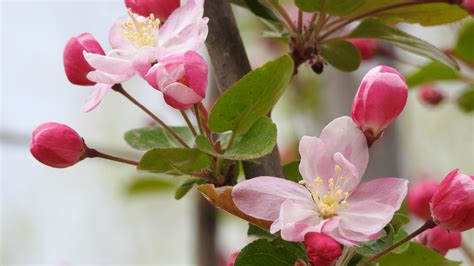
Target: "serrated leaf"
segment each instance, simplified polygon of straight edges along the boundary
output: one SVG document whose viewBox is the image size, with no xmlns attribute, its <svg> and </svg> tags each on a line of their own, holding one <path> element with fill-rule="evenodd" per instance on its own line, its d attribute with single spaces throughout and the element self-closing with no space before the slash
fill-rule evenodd
<svg viewBox="0 0 474 266">
<path fill-rule="evenodd" d="M 303 179 L 299 171 L 299 167 L 300 161 L 296 161 L 285 165 L 283 168 L 283 172 L 286 179 L 296 182 L 296 183 L 302 180 Z"/>
<path fill-rule="evenodd" d="M 298 251 L 298 243 L 292 243 L 277 239 L 271 241 L 264 239 L 259 239 L 249 244 L 241 250 L 235 261 L 235 266 L 252 265 L 258 265 L 285 266 L 294 265 L 297 260 L 300 259 L 307 261 L 306 254 L 305 256 L 304 252 Z M 304 256 L 303 258 L 299 256 Z"/>
<path fill-rule="evenodd" d="M 218 99 L 210 113 L 209 120 L 209 126 L 212 131 L 220 133 L 228 131 L 232 131 L 236 133 L 244 133 L 261 117 L 269 113 L 285 90 L 292 76 L 294 66 L 293 61 L 289 56 L 285 55 L 251 72 L 238 81 Z"/>
<path fill-rule="evenodd" d="M 393 8 L 373 15 L 372 17 L 376 17 L 390 24 L 402 22 L 411 23 L 418 23 L 424 26 L 430 26 L 450 23 L 461 19 L 467 16 L 467 12 L 458 6 L 445 3 L 423 3 L 425 4 L 414 5 L 397 8 Z M 352 12 L 351 16 L 356 16 L 381 8 L 391 5 L 406 2 L 413 2 L 410 0 L 367 0 L 361 7 Z"/>
<path fill-rule="evenodd" d="M 414 72 L 408 75 L 406 79 L 408 86 L 413 87 L 421 85 L 438 81 L 449 80 L 458 80 L 460 77 L 458 72 L 451 68 L 445 65 L 438 62 L 432 62 L 418 69 Z"/>
<path fill-rule="evenodd" d="M 136 169 L 154 173 L 161 173 L 171 175 L 192 175 L 210 166 L 211 160 L 210 156 L 196 149 L 174 148 L 158 148 L 149 151 L 143 156 Z"/>
<path fill-rule="evenodd" d="M 453 52 L 464 61 L 470 64 L 474 65 L 474 21 L 471 20 L 464 25 L 461 29 L 459 33 L 457 42 Z"/>
<path fill-rule="evenodd" d="M 276 144 L 277 130 L 276 126 L 269 117 L 263 117 L 258 120 L 255 123 L 245 134 L 240 137 L 230 149 L 221 154 L 216 152 L 205 136 L 198 136 L 196 139 L 196 145 L 202 151 L 215 156 L 233 160 L 249 160 L 259 158 L 271 152 Z"/>
<path fill-rule="evenodd" d="M 378 260 L 379 265 L 388 266 L 413 265 L 418 265 L 449 266 L 453 266 L 460 265 L 460 262 L 452 261 L 447 259 L 436 252 L 418 243 L 412 242 L 407 250 L 401 254 L 391 253 L 384 256 Z"/>
<path fill-rule="evenodd" d="M 462 92 L 458 98 L 457 102 L 459 107 L 464 111 L 467 112 L 473 112 L 474 110 L 474 87 L 470 87 L 462 91 Z"/>
<path fill-rule="evenodd" d="M 169 133 L 161 127 L 145 127 L 131 130 L 125 133 L 124 137 L 127 143 L 132 147 L 139 150 L 147 150 L 155 148 L 181 147 L 181 144 Z M 189 144 L 191 145 L 193 138 L 192 134 L 188 127 L 172 127 L 173 130 Z"/>
<path fill-rule="evenodd" d="M 180 199 L 184 197 L 193 187 L 196 183 L 197 184 L 199 185 L 204 183 L 206 181 L 202 179 L 192 178 L 188 178 L 179 186 L 175 193 L 175 199 L 179 200 Z"/>
<path fill-rule="evenodd" d="M 339 40 L 333 41 L 321 45 L 320 49 L 320 53 L 323 58 L 331 65 L 339 70 L 349 72 L 357 70 L 359 68 L 361 61 L 361 57 L 360 53 L 356 47 L 351 43 L 346 41 Z"/>
<path fill-rule="evenodd" d="M 134 180 L 127 185 L 127 193 L 134 196 L 137 195 L 156 193 L 167 191 L 169 191 L 175 187 L 174 183 L 162 179 L 156 178 L 139 178 Z"/>
<path fill-rule="evenodd" d="M 232 187 L 227 186 L 216 188 L 211 184 L 205 184 L 199 186 L 197 188 L 210 203 L 216 207 L 221 209 L 255 225 L 265 230 L 269 231 L 272 222 L 255 218 L 248 215 L 239 210 L 232 200 Z"/>
<path fill-rule="evenodd" d="M 389 42 L 394 45 L 409 52 L 434 60 L 447 65 L 455 69 L 459 69 L 458 65 L 454 60 L 432 45 L 427 42 L 400 30 L 387 25 L 376 19 L 369 19 L 364 21 L 355 28 L 346 38 L 364 38 L 377 39 Z"/>
</svg>

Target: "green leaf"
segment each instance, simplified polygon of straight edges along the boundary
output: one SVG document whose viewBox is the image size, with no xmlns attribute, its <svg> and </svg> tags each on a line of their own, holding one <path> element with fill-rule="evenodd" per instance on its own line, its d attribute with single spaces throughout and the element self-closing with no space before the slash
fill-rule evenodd
<svg viewBox="0 0 474 266">
<path fill-rule="evenodd" d="M 410 222 L 409 216 L 398 212 L 396 212 L 393 217 L 389 224 L 391 225 L 393 229 L 393 233 L 395 234 L 401 230 L 404 226 Z"/>
<path fill-rule="evenodd" d="M 300 244 L 296 243 L 287 242 L 278 238 L 270 242 L 268 239 L 259 239 L 249 244 L 241 250 L 235 262 L 235 266 L 261 265 L 284 266 L 294 265 L 295 262 L 299 259 L 307 260 L 306 255 Z"/>
<path fill-rule="evenodd" d="M 259 158 L 271 152 L 276 144 L 277 132 L 276 126 L 269 117 L 263 117 L 258 120 L 255 123 L 245 134 L 240 137 L 230 149 L 224 152 L 224 154 L 217 153 L 213 148 L 206 137 L 202 136 L 198 136 L 196 139 L 196 146 L 202 151 L 215 156 L 233 160 L 249 160 Z"/>
<path fill-rule="evenodd" d="M 175 199 L 179 200 L 180 199 L 184 197 L 192 188 L 195 184 L 200 185 L 200 184 L 204 184 L 206 182 L 202 179 L 193 178 L 189 178 L 185 180 L 176 191 L 175 194 Z"/>
<path fill-rule="evenodd" d="M 320 49 L 321 56 L 331 65 L 339 70 L 349 72 L 357 70 L 360 65 L 361 61 L 361 57 L 360 53 L 356 47 L 352 43 L 342 40 L 338 40 L 323 44 Z"/>
<path fill-rule="evenodd" d="M 324 3 L 324 0 L 294 0 L 296 6 L 303 11 L 308 12 L 314 12 L 321 11 L 326 4 L 326 10 L 330 15 L 337 16 L 344 16 L 348 15 L 352 13 L 364 4 L 367 0 L 326 0 L 326 3 Z"/>
<path fill-rule="evenodd" d="M 261 238 L 274 239 L 276 236 L 261 228 L 249 223 L 249 226 L 247 231 L 247 235 L 250 236 L 255 236 Z"/>
<path fill-rule="evenodd" d="M 169 133 L 161 127 L 145 127 L 131 130 L 125 133 L 124 137 L 127 143 L 132 147 L 139 150 L 147 150 L 155 148 L 181 147 L 180 143 Z M 176 131 L 176 133 L 184 139 L 187 143 L 191 145 L 193 137 L 188 127 L 172 127 L 172 129 Z"/>
<path fill-rule="evenodd" d="M 346 37 L 351 38 L 364 38 L 377 39 L 389 42 L 398 47 L 412 53 L 434 60 L 447 65 L 458 70 L 459 68 L 458 64 L 451 58 L 431 44 L 400 30 L 387 25 L 375 19 L 367 19 L 360 24 Z"/>
<path fill-rule="evenodd" d="M 238 81 L 218 99 L 210 113 L 209 120 L 209 127 L 214 132 L 219 132 L 233 131 L 236 133 L 241 133 L 245 132 L 261 117 L 269 113 L 280 97 L 288 85 L 293 73 L 294 64 L 292 59 L 287 54 L 251 72 Z"/>
<path fill-rule="evenodd" d="M 159 148 L 148 151 L 142 158 L 137 168 L 138 170 L 142 170 L 154 173 L 160 173 L 172 175 L 191 175 L 209 166 L 211 162 L 210 156 L 196 149 L 174 148 Z"/>
<path fill-rule="evenodd" d="M 301 181 L 303 179 L 299 171 L 299 167 L 300 161 L 297 161 L 287 164 L 283 167 L 283 171 L 285 178 L 292 181 L 297 182 Z"/>
<path fill-rule="evenodd" d="M 456 45 L 454 49 L 454 53 L 460 58 L 466 62 L 474 65 L 474 21 L 470 20 L 472 21 L 467 22 L 461 29 L 459 33 L 458 39 Z"/>
<path fill-rule="evenodd" d="M 418 69 L 412 73 L 407 76 L 407 84 L 411 87 L 417 86 L 438 81 L 447 80 L 458 80 L 460 77 L 458 72 L 451 68 L 445 65 L 438 62 L 432 62 Z"/>
<path fill-rule="evenodd" d="M 464 111 L 467 112 L 473 112 L 474 110 L 474 87 L 470 87 L 470 88 L 465 89 L 458 98 L 457 102 L 459 107 Z"/>
<path fill-rule="evenodd" d="M 409 247 L 411 242 L 409 241 L 405 242 L 405 243 L 391 251 L 391 252 L 396 254 L 400 254 L 406 251 Z M 403 230 L 399 230 L 394 236 L 393 239 L 393 243 L 397 242 L 408 236 L 408 234 L 407 232 Z"/>
<path fill-rule="evenodd" d="M 275 15 L 269 8 L 262 4 L 257 0 L 245 0 L 246 5 L 252 13 L 261 18 L 274 22 L 280 22 L 280 20 Z"/>
<path fill-rule="evenodd" d="M 461 19 L 467 16 L 467 12 L 457 5 L 453 5 L 445 3 L 426 3 L 424 4 L 414 5 L 391 9 L 378 13 L 373 16 L 385 21 L 386 22 L 391 24 L 403 22 L 410 23 L 418 23 L 424 26 L 430 26 L 450 23 Z M 373 10 L 389 6 L 390 5 L 406 2 L 410 2 L 413 0 L 367 0 L 363 5 L 350 15 L 353 16 L 357 16 Z"/>
<path fill-rule="evenodd" d="M 440 266 L 453 266 L 460 265 L 460 262 L 452 261 L 445 258 L 436 252 L 418 243 L 412 242 L 407 250 L 401 254 L 391 253 L 384 256 L 378 260 L 379 265 L 388 266 L 413 265 Z"/>
<path fill-rule="evenodd" d="M 127 193 L 130 195 L 139 195 L 144 194 L 157 193 L 161 192 L 168 191 L 175 187 L 174 183 L 162 179 L 154 178 L 139 178 L 134 180 L 127 185 Z"/>
</svg>

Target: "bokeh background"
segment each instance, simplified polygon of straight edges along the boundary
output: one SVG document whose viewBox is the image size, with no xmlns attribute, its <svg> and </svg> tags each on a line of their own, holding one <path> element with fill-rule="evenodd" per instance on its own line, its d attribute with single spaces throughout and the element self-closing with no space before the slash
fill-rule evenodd
<svg viewBox="0 0 474 266">
<path fill-rule="evenodd" d="M 134 265 L 143 264 L 166 265 L 191 265 L 195 264 L 197 192 L 191 193 L 181 200 L 174 200 L 172 189 L 140 195 L 130 195 L 126 187 L 138 176 L 133 168 L 108 161 L 86 160 L 73 167 L 61 170 L 49 168 L 35 161 L 29 152 L 30 131 L 43 122 L 55 121 L 71 125 L 86 139 L 87 143 L 106 152 L 138 159 L 140 154 L 129 148 L 122 137 L 128 129 L 145 126 L 150 121 L 142 112 L 119 95 L 111 91 L 97 109 L 90 113 L 82 113 L 81 108 L 92 88 L 74 86 L 68 83 L 62 65 L 63 46 L 71 36 L 84 32 L 91 32 L 107 48 L 107 33 L 114 20 L 126 12 L 122 1 L 0 1 L 0 102 L 1 123 L 0 132 L 1 214 L 0 265 L 79 265 L 83 264 L 106 265 Z M 397 124 L 393 125 L 371 154 L 370 170 L 366 177 L 398 175 L 409 179 L 413 182 L 426 176 L 441 180 L 451 169 L 458 168 L 467 173 L 474 173 L 474 118 L 449 103 L 433 108 L 422 105 L 415 92 L 411 92 L 408 105 Z M 299 138 L 304 135 L 318 135 L 323 126 L 340 115 L 350 115 L 351 100 L 364 72 L 381 61 L 374 60 L 366 63 L 357 72 L 349 74 L 329 69 L 319 78 L 305 65 L 274 111 L 274 118 L 279 128 L 279 142 L 284 160 L 289 161 L 296 158 L 295 149 Z M 254 68 L 285 52 L 285 46 L 275 41 L 264 40 L 260 35 L 264 28 L 262 23 L 244 9 L 235 8 L 248 53 Z M 246 237 L 247 223 L 219 212 L 218 241 L 219 252 L 224 259 L 251 240 Z M 179 113 L 167 107 L 157 92 L 145 86 L 143 81 L 135 79 L 124 85 L 128 90 L 170 124 L 177 125 L 182 124 Z M 458 24 L 432 28 L 402 25 L 410 32 L 442 47 L 452 45 Z M 441 84 L 444 91 L 453 97 L 458 91 L 456 86 Z M 459 260 L 465 259 L 460 251 L 450 251 L 447 257 Z M 465 243 L 473 246 L 473 231 L 463 234 Z M 422 62 L 417 58 L 406 56 L 407 62 Z M 399 69 L 409 72 L 410 66 L 398 64 Z M 415 219 L 412 226 L 420 222 Z"/>
</svg>

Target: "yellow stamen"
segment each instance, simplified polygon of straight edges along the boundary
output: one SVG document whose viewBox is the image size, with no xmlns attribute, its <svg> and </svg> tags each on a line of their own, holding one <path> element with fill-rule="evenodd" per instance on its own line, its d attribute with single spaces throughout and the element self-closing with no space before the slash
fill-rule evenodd
<svg viewBox="0 0 474 266">
<path fill-rule="evenodd" d="M 160 23 L 160 20 L 152 14 L 147 18 L 143 21 L 139 21 L 138 16 L 129 9 L 128 13 L 130 20 L 122 25 L 122 35 L 133 43 L 136 47 L 152 46 L 156 46 L 156 35 L 158 31 Z"/>
</svg>

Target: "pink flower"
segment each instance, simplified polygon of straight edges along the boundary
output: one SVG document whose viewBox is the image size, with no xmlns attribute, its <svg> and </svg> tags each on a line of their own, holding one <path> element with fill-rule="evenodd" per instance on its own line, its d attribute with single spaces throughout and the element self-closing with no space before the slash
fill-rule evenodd
<svg viewBox="0 0 474 266">
<path fill-rule="evenodd" d="M 377 51 L 378 46 L 378 42 L 376 40 L 372 39 L 349 39 L 348 41 L 352 43 L 359 51 L 363 60 L 367 60 L 372 59 L 375 55 Z"/>
<path fill-rule="evenodd" d="M 64 66 L 67 78 L 72 83 L 76 85 L 89 86 L 96 84 L 87 78 L 88 73 L 94 70 L 87 62 L 84 58 L 83 51 L 95 54 L 103 55 L 105 54 L 101 46 L 91 34 L 87 33 L 84 33 L 72 38 L 67 42 L 63 54 L 63 58 Z"/>
<path fill-rule="evenodd" d="M 464 5 L 464 7 L 468 12 L 471 16 L 474 16 L 474 0 L 464 0 L 463 7 Z"/>
<path fill-rule="evenodd" d="M 433 228 L 425 231 L 417 237 L 417 241 L 422 244 L 436 251 L 442 255 L 445 256 L 447 252 L 451 249 L 459 248 L 461 245 L 461 233 L 453 231 L 451 232 L 440 226 L 437 226 Z"/>
<path fill-rule="evenodd" d="M 421 100 L 424 104 L 436 106 L 444 100 L 444 96 L 437 87 L 436 87 L 432 85 L 423 85 L 419 90 L 419 95 Z"/>
<path fill-rule="evenodd" d="M 164 94 L 164 98 L 167 103 L 174 108 L 185 110 L 200 102 L 205 98 L 208 79 L 208 67 L 206 62 L 197 52 L 189 51 L 182 55 L 173 55 L 162 59 L 160 62 L 153 66 L 145 77 L 151 86 L 160 91 Z"/>
<path fill-rule="evenodd" d="M 469 176 L 465 174 L 459 174 L 458 170 L 454 170 L 446 176 L 433 196 L 432 201 L 432 215 L 436 223 L 449 230 L 462 232 L 463 231 L 468 230 L 474 227 L 474 176 Z"/>
<path fill-rule="evenodd" d="M 227 266 L 234 266 L 236 260 L 239 254 L 239 251 L 233 253 L 232 254 L 229 259 L 226 265 Z"/>
<path fill-rule="evenodd" d="M 281 230 L 281 237 L 288 241 L 303 241 L 307 232 L 320 232 L 330 236 L 342 244 L 352 246 L 358 243 L 375 239 L 383 228 L 391 219 L 400 206 L 407 192 L 407 181 L 399 178 L 380 178 L 360 183 L 368 162 L 368 149 L 365 137 L 357 126 L 349 117 L 341 117 L 336 119 L 323 129 L 320 138 L 306 136 L 301 139 L 299 148 L 301 159 L 299 170 L 305 180 L 301 182 L 305 186 L 280 178 L 263 176 L 241 182 L 234 187 L 232 194 L 233 199 L 237 207 L 246 214 L 261 219 L 272 221 L 271 234 Z"/>
<path fill-rule="evenodd" d="M 438 189 L 439 183 L 435 181 L 430 180 L 426 180 L 417 184 L 410 188 L 407 197 L 407 204 L 410 211 L 411 212 L 421 218 L 427 220 L 431 217 L 431 213 L 430 206 L 431 200 L 434 194 Z"/>
<path fill-rule="evenodd" d="M 135 13 L 141 16 L 147 17 L 152 14 L 156 17 L 163 21 L 164 21 L 169 17 L 172 12 L 180 6 L 180 0 L 152 0 L 154 1 L 146 0 L 125 0 L 126 7 L 131 9 Z"/>
<path fill-rule="evenodd" d="M 324 234 L 314 232 L 310 232 L 305 235 L 304 239 L 304 243 L 306 247 L 306 252 L 309 259 L 312 265 L 325 266 L 332 266 L 335 260 L 342 255 L 342 246 L 337 241 L 330 237 Z"/>
<path fill-rule="evenodd" d="M 352 111 L 352 117 L 354 121 L 363 131 L 367 138 L 370 145 L 382 135 L 383 131 L 403 110 L 407 102 L 408 88 L 404 78 L 397 70 L 386 66 L 378 66 L 371 69 L 364 77 L 353 102 Z"/>
<path fill-rule="evenodd" d="M 176 54 L 182 54 L 188 51 L 198 51 L 203 45 L 208 33 L 207 23 L 208 19 L 203 17 L 203 0 L 190 0 L 174 11 L 163 24 L 153 15 L 145 17 L 129 12 L 129 16 L 118 19 L 109 33 L 109 43 L 113 49 L 105 56 L 85 52 L 84 56 L 89 64 L 97 70 L 88 74 L 88 79 L 97 82 L 96 88 L 88 100 L 84 110 L 91 111 L 98 105 L 106 93 L 113 85 L 127 81 L 137 74 L 144 77 L 151 67 L 164 57 Z"/>
<path fill-rule="evenodd" d="M 57 123 L 45 123 L 35 129 L 32 134 L 32 140 L 30 146 L 30 152 L 37 160 L 49 166 L 57 168 L 63 168 L 71 166 L 78 162 L 84 158 L 85 150 L 82 138 L 71 128 L 65 125 Z"/>
</svg>

